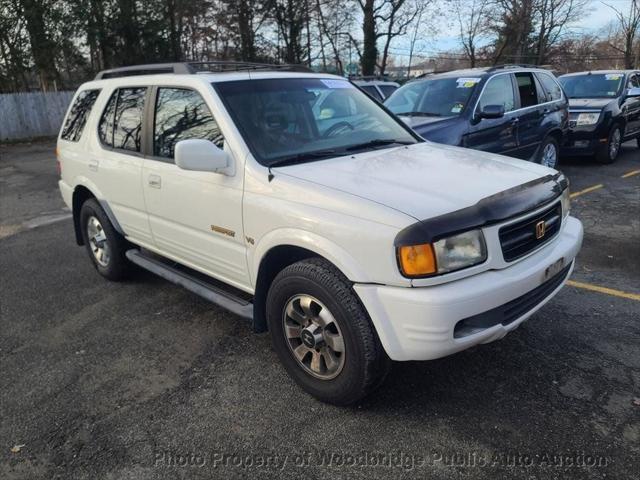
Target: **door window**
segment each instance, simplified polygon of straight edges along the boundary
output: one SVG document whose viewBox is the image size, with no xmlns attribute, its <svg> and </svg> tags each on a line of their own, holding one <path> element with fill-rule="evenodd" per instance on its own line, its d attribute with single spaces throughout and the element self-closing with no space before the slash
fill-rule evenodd
<svg viewBox="0 0 640 480">
<path fill-rule="evenodd" d="M 117 95 L 118 91 L 116 90 L 111 96 L 108 103 L 103 112 L 99 124 L 99 139 L 105 146 L 113 147 L 113 123 L 117 99 Z"/>
<path fill-rule="evenodd" d="M 562 92 L 560 87 L 558 83 L 549 74 L 543 73 L 538 73 L 537 75 L 540 82 L 545 91 L 546 95 L 548 101 L 553 101 L 562 99 Z"/>
<path fill-rule="evenodd" d="M 504 107 L 505 112 L 514 110 L 515 106 L 515 98 L 511 79 L 511 75 L 506 75 L 502 74 L 494 77 L 488 81 L 482 94 L 479 103 L 479 108 L 481 109 L 488 105 L 500 105 Z"/>
<path fill-rule="evenodd" d="M 144 87 L 136 87 L 134 88 L 124 88 L 119 90 L 117 105 L 115 113 L 113 144 L 114 148 L 117 148 L 131 151 L 140 152 L 141 148 L 141 137 L 142 121 L 146 88 Z"/>
<path fill-rule="evenodd" d="M 388 97 L 399 88 L 393 85 L 379 85 L 378 87 L 382 92 L 385 98 L 389 98 Z"/>
<path fill-rule="evenodd" d="M 76 98 L 69 112 L 62 130 L 61 137 L 62 139 L 75 142 L 79 140 L 81 136 L 89 115 L 100 92 L 98 88 L 97 90 L 86 90 L 79 93 Z"/>
<path fill-rule="evenodd" d="M 363 90 L 368 94 L 375 99 L 379 101 L 382 101 L 383 99 L 380 94 L 376 87 L 372 85 L 366 85 L 359 87 Z"/>
<path fill-rule="evenodd" d="M 222 149 L 224 140 L 218 125 L 202 97 L 195 91 L 186 89 L 170 88 L 159 88 L 155 108 L 154 133 L 154 155 L 173 160 L 175 147 L 178 141 L 189 139 L 208 139 Z"/>
<path fill-rule="evenodd" d="M 515 74 L 520 98 L 521 107 L 524 108 L 537 105 L 539 102 L 539 93 L 537 90 L 533 75 L 529 73 L 524 72 Z"/>
<path fill-rule="evenodd" d="M 632 75 L 630 78 L 629 84 L 628 88 L 636 88 L 640 87 L 640 76 L 638 75 Z"/>
</svg>

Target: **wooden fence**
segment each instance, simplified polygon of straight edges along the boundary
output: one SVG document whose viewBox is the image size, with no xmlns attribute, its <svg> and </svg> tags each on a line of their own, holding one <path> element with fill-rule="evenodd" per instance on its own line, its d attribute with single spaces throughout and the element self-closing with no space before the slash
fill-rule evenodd
<svg viewBox="0 0 640 480">
<path fill-rule="evenodd" d="M 36 92 L 22 93 L 0 94 L 0 141 L 27 139 L 32 137 L 53 136 L 57 135 L 69 104 L 75 92 L 69 91 L 61 91 L 59 92 Z"/>
</svg>

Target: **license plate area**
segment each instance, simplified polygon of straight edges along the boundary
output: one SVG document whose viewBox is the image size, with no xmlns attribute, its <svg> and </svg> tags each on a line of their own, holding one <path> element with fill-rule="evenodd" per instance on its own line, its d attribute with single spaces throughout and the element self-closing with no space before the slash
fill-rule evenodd
<svg viewBox="0 0 640 480">
<path fill-rule="evenodd" d="M 543 283 L 553 277 L 562 271 L 565 265 L 565 261 L 564 257 L 562 257 L 546 268 L 542 280 Z"/>
</svg>

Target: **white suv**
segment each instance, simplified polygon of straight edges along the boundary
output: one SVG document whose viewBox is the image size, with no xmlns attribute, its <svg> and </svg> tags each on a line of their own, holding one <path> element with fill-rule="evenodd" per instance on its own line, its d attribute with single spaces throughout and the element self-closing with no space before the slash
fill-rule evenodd
<svg viewBox="0 0 640 480">
<path fill-rule="evenodd" d="M 132 67 L 104 72 L 78 89 L 58 138 L 59 186 L 66 204 L 72 208 L 77 244 L 84 244 L 98 272 L 110 280 L 121 280 L 135 263 L 251 320 L 256 331 L 270 331 L 274 348 L 290 375 L 309 393 L 332 404 L 350 404 L 381 384 L 392 360 L 429 360 L 497 339 L 516 328 L 558 292 L 570 274 L 584 234 L 580 222 L 569 215 L 569 184 L 562 174 L 542 166 L 505 157 L 426 142 L 344 78 L 269 66 L 217 62 L 205 65 L 171 64 Z"/>
</svg>

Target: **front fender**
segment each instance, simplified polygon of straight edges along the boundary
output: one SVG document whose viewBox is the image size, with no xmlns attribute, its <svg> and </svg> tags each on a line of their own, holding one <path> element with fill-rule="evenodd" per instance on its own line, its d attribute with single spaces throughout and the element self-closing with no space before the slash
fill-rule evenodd
<svg viewBox="0 0 640 480">
<path fill-rule="evenodd" d="M 260 264 L 265 255 L 273 248 L 285 245 L 289 245 L 306 249 L 315 253 L 329 261 L 337 267 L 350 281 L 366 283 L 371 281 L 367 274 L 351 254 L 334 242 L 322 236 L 312 232 L 293 228 L 280 228 L 271 231 L 264 235 L 258 240 L 249 257 L 249 265 L 252 285 L 256 285 Z"/>
</svg>

